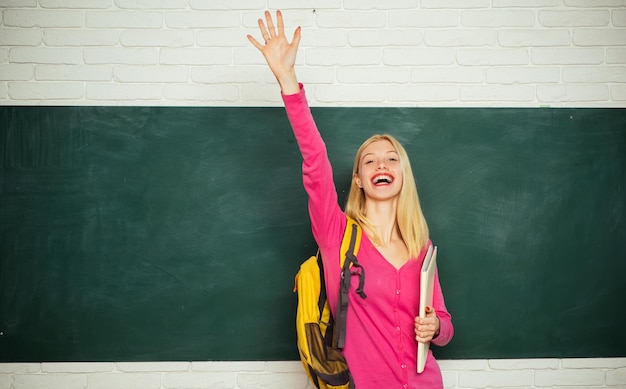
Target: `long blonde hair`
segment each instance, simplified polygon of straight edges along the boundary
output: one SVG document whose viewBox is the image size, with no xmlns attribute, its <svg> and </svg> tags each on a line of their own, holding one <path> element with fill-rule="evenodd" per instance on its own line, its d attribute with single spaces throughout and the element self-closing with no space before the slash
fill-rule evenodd
<svg viewBox="0 0 626 389">
<path fill-rule="evenodd" d="M 408 249 L 410 258 L 416 258 L 423 248 L 428 244 L 429 232 L 427 224 L 421 208 L 414 178 L 408 156 L 405 149 L 393 136 L 386 134 L 372 136 L 362 144 L 356 154 L 352 174 L 352 180 L 345 210 L 347 215 L 353 218 L 373 234 L 372 240 L 376 244 L 381 243 L 381 238 L 373 224 L 368 219 L 365 214 L 365 193 L 357 184 L 356 177 L 359 171 L 359 163 L 364 149 L 375 141 L 386 140 L 392 144 L 399 156 L 403 174 L 403 185 L 399 194 L 396 218 L 396 222 L 401 236 Z"/>
</svg>

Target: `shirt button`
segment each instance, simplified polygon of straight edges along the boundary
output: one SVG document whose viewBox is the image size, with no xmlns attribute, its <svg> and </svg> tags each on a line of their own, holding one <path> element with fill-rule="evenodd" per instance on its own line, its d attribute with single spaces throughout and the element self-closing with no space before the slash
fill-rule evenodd
<svg viewBox="0 0 626 389">
<path fill-rule="evenodd" d="M 402 369 L 406 369 L 407 368 L 406 364 L 402 364 L 401 367 Z"/>
<path fill-rule="evenodd" d="M 403 387 L 404 388 L 406 388 L 404 389 L 408 388 L 408 384 L 404 384 Z"/>
<path fill-rule="evenodd" d="M 399 290 L 400 289 L 396 290 L 396 294 L 398 295 L 402 292 Z"/>
<path fill-rule="evenodd" d="M 399 332 L 401 329 L 399 326 L 395 328 L 397 329 L 396 330 Z"/>
</svg>

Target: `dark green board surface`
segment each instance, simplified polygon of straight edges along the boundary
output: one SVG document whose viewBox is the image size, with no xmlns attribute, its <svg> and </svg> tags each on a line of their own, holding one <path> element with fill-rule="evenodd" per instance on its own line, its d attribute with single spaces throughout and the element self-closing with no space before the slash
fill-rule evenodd
<svg viewBox="0 0 626 389">
<path fill-rule="evenodd" d="M 0 362 L 21 361 L 297 360 L 295 344 L 293 277 L 301 260 L 314 252 L 300 172 L 301 159 L 282 108 L 62 107 L 0 107 Z M 438 358 L 626 357 L 626 317 L 623 300 L 626 295 L 626 118 L 625 109 L 396 108 L 318 108 L 313 110 L 335 168 L 335 179 L 343 202 L 354 154 L 360 142 L 375 132 L 390 132 L 401 140 L 409 152 L 434 243 L 439 246 L 439 269 L 446 302 L 457 331 L 449 346 L 433 349 Z"/>
</svg>

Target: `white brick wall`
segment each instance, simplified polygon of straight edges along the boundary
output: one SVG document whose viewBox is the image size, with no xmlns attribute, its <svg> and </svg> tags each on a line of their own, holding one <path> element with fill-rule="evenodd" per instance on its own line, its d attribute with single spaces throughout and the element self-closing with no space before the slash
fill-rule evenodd
<svg viewBox="0 0 626 389">
<path fill-rule="evenodd" d="M 259 36 L 256 22 L 265 8 L 284 10 L 289 36 L 297 25 L 304 27 L 297 68 L 300 79 L 306 84 L 312 106 L 407 106 L 626 107 L 626 0 L 239 0 L 230 2 L 203 0 L 0 0 L 0 105 L 160 105 L 255 106 L 280 105 L 278 88 L 261 55 L 247 42 L 246 33 Z M 121 388 L 310 389 L 299 362 L 197 362 L 0 364 L 0 389 L 64 388 L 101 389 Z M 586 359 L 545 359 L 441 361 L 446 388 L 626 388 L 626 358 Z"/>
<path fill-rule="evenodd" d="M 306 85 L 312 106 L 415 106 L 626 107 L 626 0 L 240 0 L 233 2 L 202 0 L 0 0 L 0 105 L 184 105 L 233 106 L 280 105 L 278 89 L 261 56 L 246 40 L 248 32 L 259 36 L 256 22 L 265 8 L 284 10 L 289 36 L 297 25 L 304 27 L 297 74 Z"/>
<path fill-rule="evenodd" d="M 130 363 L 28 363 L 0 364 L 0 389 L 31 389 L 36 388 L 57 389 L 213 389 L 315 389 L 308 381 L 299 361 L 269 362 L 254 362 L 152 362 Z M 626 388 L 626 358 L 610 358 L 606 359 L 540 359 L 518 360 L 448 360 L 440 362 L 443 374 L 445 389 L 477 388 L 505 389 L 537 388 L 576 388 L 580 389 L 601 388 Z"/>
</svg>

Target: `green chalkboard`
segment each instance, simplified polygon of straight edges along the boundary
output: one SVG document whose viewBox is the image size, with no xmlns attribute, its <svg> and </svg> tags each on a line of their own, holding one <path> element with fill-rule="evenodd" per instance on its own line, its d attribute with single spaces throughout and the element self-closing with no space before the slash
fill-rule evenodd
<svg viewBox="0 0 626 389">
<path fill-rule="evenodd" d="M 300 174 L 301 159 L 282 108 L 164 107 L 13 107 L 0 107 L 0 362 L 33 361 L 286 360 L 298 358 L 295 346 L 293 277 L 301 261 L 315 251 Z M 354 154 L 361 141 L 376 132 L 389 132 L 400 138 L 410 154 L 433 241 L 439 246 L 439 270 L 446 300 L 457 332 L 448 347 L 433 349 L 438 358 L 626 357 L 626 314 L 622 308 L 626 285 L 626 109 L 434 108 L 314 108 L 314 114 L 328 147 L 341 200 L 345 198 Z"/>
</svg>

